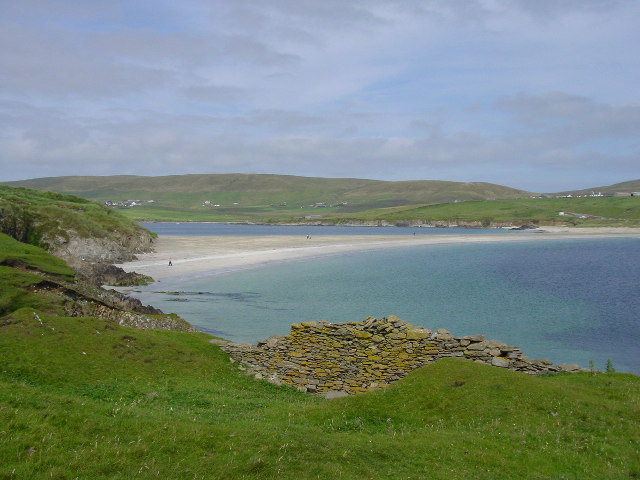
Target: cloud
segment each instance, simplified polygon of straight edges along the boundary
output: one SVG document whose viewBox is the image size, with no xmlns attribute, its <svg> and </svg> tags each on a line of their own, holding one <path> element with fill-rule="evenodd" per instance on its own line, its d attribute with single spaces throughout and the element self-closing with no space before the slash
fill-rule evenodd
<svg viewBox="0 0 640 480">
<path fill-rule="evenodd" d="M 601 134 L 624 137 L 636 137 L 640 131 L 640 104 L 612 105 L 597 102 L 583 96 L 571 95 L 560 91 L 537 96 L 521 94 L 502 99 L 498 102 L 498 106 L 514 116 L 521 122 L 527 125 L 543 127 L 549 124 L 553 125 L 559 122 L 578 126 L 586 135 Z"/>
<path fill-rule="evenodd" d="M 584 154 L 596 154 L 602 158 L 608 156 L 637 156 L 640 152 L 640 105 L 633 104 L 619 105 L 603 104 L 584 97 L 560 93 L 550 93 L 545 95 L 535 96 L 521 94 L 501 100 L 498 105 L 525 128 L 519 136 L 542 149 L 540 157 L 564 162 L 573 161 L 578 167 Z M 628 173 L 633 174 L 640 173 L 637 167 L 632 166 Z"/>
<path fill-rule="evenodd" d="M 346 136 L 302 134 L 298 135 L 281 134 L 293 124 L 307 124 L 309 132 L 320 131 L 332 122 L 332 118 L 308 117 L 296 112 L 258 111 L 247 117 L 167 116 L 144 112 L 115 112 L 110 122 L 84 118 L 69 118 L 61 111 L 5 102 L 0 122 L 3 133 L 0 137 L 0 163 L 6 172 L 18 163 L 26 171 L 37 171 L 39 176 L 54 174 L 77 175 L 120 173 L 144 175 L 156 174 L 249 172 L 398 179 L 445 179 L 463 181 L 488 181 L 539 191 L 536 178 L 525 182 L 523 175 L 542 170 L 549 177 L 545 191 L 562 190 L 568 179 L 583 171 L 590 172 L 582 186 L 588 187 L 627 178 L 630 172 L 637 172 L 637 148 L 634 155 L 624 152 L 574 149 L 577 139 L 567 143 L 562 124 L 558 130 L 546 128 L 536 133 L 526 130 L 506 136 L 492 136 L 470 131 L 447 131 L 441 123 L 428 124 L 421 137 Z M 587 99 L 575 100 L 580 107 L 558 108 L 549 106 L 550 99 L 566 97 L 558 93 L 539 98 L 511 97 L 500 101 L 508 115 L 517 117 L 524 123 L 540 117 L 559 116 L 568 122 L 580 117 L 591 103 Z M 594 130 L 592 122 L 586 122 L 589 135 L 607 136 L 611 128 L 604 123 L 599 133 Z M 25 178 L 14 167 L 18 178 Z M 608 108 L 600 105 L 595 110 Z"/>
<path fill-rule="evenodd" d="M 192 85 L 182 89 L 185 95 L 193 100 L 214 103 L 228 103 L 242 100 L 247 96 L 248 91 L 239 87 L 220 85 Z"/>
<path fill-rule="evenodd" d="M 634 94 L 640 75 L 633 48 L 639 41 L 640 2 L 628 0 L 352 0 L 250 0 L 236 3 L 228 0 L 65 2 L 25 0 L 7 5 L 0 20 L 0 158 L 5 179 L 64 174 L 152 174 L 238 171 L 395 179 L 429 178 L 493 181 L 535 190 L 569 189 L 575 181 L 582 186 L 639 177 L 639 107 Z"/>
</svg>

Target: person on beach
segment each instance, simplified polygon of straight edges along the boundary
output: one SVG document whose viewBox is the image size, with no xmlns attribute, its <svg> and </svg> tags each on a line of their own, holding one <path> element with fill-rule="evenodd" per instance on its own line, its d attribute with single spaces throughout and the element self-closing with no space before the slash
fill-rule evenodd
<svg viewBox="0 0 640 480">
<path fill-rule="evenodd" d="M 172 266 L 172 262 L 171 259 L 169 259 L 168 266 Z"/>
</svg>

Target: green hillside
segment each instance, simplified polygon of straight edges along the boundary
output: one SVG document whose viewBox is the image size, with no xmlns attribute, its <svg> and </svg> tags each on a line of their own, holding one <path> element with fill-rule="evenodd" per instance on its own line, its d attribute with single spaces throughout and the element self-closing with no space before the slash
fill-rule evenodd
<svg viewBox="0 0 640 480">
<path fill-rule="evenodd" d="M 88 297 L 65 263 L 38 248 L 0 234 L 0 478 L 185 479 L 412 479 L 493 478 L 541 479 L 562 478 L 599 479 L 636 478 L 640 473 L 640 430 L 640 377 L 629 374 L 587 372 L 537 377 L 457 359 L 445 359 L 418 370 L 384 390 L 329 401 L 247 376 L 204 333 L 136 329 L 118 325 L 118 317 L 66 316 L 93 302 L 102 316 L 107 306 L 98 298 Z"/>
<path fill-rule="evenodd" d="M 357 179 L 339 179 L 268 175 L 229 174 L 225 175 L 187 175 L 156 177 L 122 176 L 96 177 L 53 177 L 6 183 L 10 185 L 72 194 L 96 201 L 142 200 L 142 205 L 121 209 L 129 218 L 157 220 L 198 220 L 202 221 L 263 220 L 321 214 L 352 212 L 400 205 L 451 202 L 457 200 L 481 200 L 493 198 L 512 198 L 528 196 L 528 192 L 487 183 L 468 183 L 437 181 L 415 181 L 391 182 Z"/>
<path fill-rule="evenodd" d="M 68 241 L 71 235 L 86 238 L 132 237 L 147 232 L 138 225 L 114 210 L 76 196 L 52 192 L 5 186 L 0 185 L 0 231 L 22 241 L 48 248 L 57 241 Z"/>
<path fill-rule="evenodd" d="M 543 225 L 559 223 L 572 225 L 593 226 L 605 225 L 634 226 L 640 225 L 640 197 L 591 197 L 587 198 L 567 198 L 521 199 L 486 201 L 469 201 L 456 203 L 420 206 L 408 206 L 373 210 L 352 215 L 338 215 L 324 219 L 325 221 L 344 222 L 360 221 L 413 222 L 432 222 L 445 221 L 453 223 L 466 223 L 477 222 L 486 226 L 504 223 L 511 223 L 519 225 L 530 223 Z M 584 216 L 601 218 L 580 218 Z M 558 215 L 561 211 L 565 215 Z"/>
<path fill-rule="evenodd" d="M 391 223 L 421 221 L 470 223 L 481 225 L 537 223 L 591 226 L 609 225 L 634 226 L 639 223 L 638 197 L 535 198 L 528 192 L 487 183 L 468 183 L 437 181 L 415 181 L 391 182 L 357 179 L 335 179 L 272 175 L 229 174 L 225 175 L 187 175 L 156 177 L 122 176 L 94 177 L 60 177 L 44 178 L 8 183 L 15 185 L 76 195 L 98 202 L 112 201 L 139 200 L 135 206 L 110 208 L 133 220 L 170 221 L 214 221 L 297 222 L 313 219 L 329 223 L 384 221 Z M 609 186 L 565 193 L 586 194 L 596 191 L 607 193 L 640 191 L 640 179 Z M 568 212 L 568 216 L 559 216 L 558 212 Z M 579 218 L 583 216 L 604 218 Z"/>
<path fill-rule="evenodd" d="M 640 179 L 604 186 L 588 188 L 586 189 L 561 192 L 560 195 L 566 194 L 577 195 L 586 195 L 599 192 L 605 194 L 614 194 L 619 192 L 623 192 L 627 193 L 632 192 L 640 192 Z"/>
</svg>

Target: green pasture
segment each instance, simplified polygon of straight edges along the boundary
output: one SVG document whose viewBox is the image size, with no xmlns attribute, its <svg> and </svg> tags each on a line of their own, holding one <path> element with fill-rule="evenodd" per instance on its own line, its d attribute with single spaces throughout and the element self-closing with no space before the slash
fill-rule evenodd
<svg viewBox="0 0 640 480">
<path fill-rule="evenodd" d="M 536 377 L 458 359 L 446 359 L 419 369 L 386 389 L 329 401 L 247 376 L 206 334 L 132 329 L 94 318 L 72 318 L 61 316 L 43 294 L 31 291 L 33 285 L 58 278 L 73 282 L 72 274 L 60 261 L 38 249 L 2 236 L 0 278 L 0 479 L 324 479 L 329 478 L 352 479 L 610 479 L 637 478 L 640 474 L 640 377 L 629 374 L 589 372 Z"/>
<path fill-rule="evenodd" d="M 388 222 L 416 221 L 480 222 L 486 225 L 509 222 L 522 224 L 531 223 L 537 224 L 564 223 L 571 225 L 596 226 L 616 225 L 625 226 L 636 226 L 640 221 L 640 197 L 592 197 L 590 198 L 552 198 L 514 199 L 487 201 L 469 201 L 454 203 L 417 206 L 407 206 L 361 212 L 355 215 L 346 215 L 334 216 L 329 219 L 337 222 L 360 221 L 373 221 L 384 220 Z M 600 217 L 605 218 L 579 218 L 580 215 Z M 568 215 L 560 216 L 560 211 Z"/>
</svg>

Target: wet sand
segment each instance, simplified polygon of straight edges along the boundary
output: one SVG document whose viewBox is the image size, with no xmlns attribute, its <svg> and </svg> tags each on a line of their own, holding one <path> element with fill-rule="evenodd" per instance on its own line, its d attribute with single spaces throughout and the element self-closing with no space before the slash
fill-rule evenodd
<svg viewBox="0 0 640 480">
<path fill-rule="evenodd" d="M 508 234 L 468 235 L 461 234 L 441 235 L 378 235 L 356 236 L 347 235 L 331 236 L 315 235 L 310 238 L 303 236 L 160 236 L 155 243 L 155 252 L 139 255 L 138 260 L 119 265 L 127 271 L 133 271 L 150 276 L 159 281 L 168 278 L 236 270 L 264 264 L 304 259 L 350 252 L 426 245 L 540 241 L 587 238 L 640 238 L 640 229 L 610 228 L 599 228 L 581 229 L 565 227 L 545 227 L 543 232 L 516 232 Z"/>
</svg>

